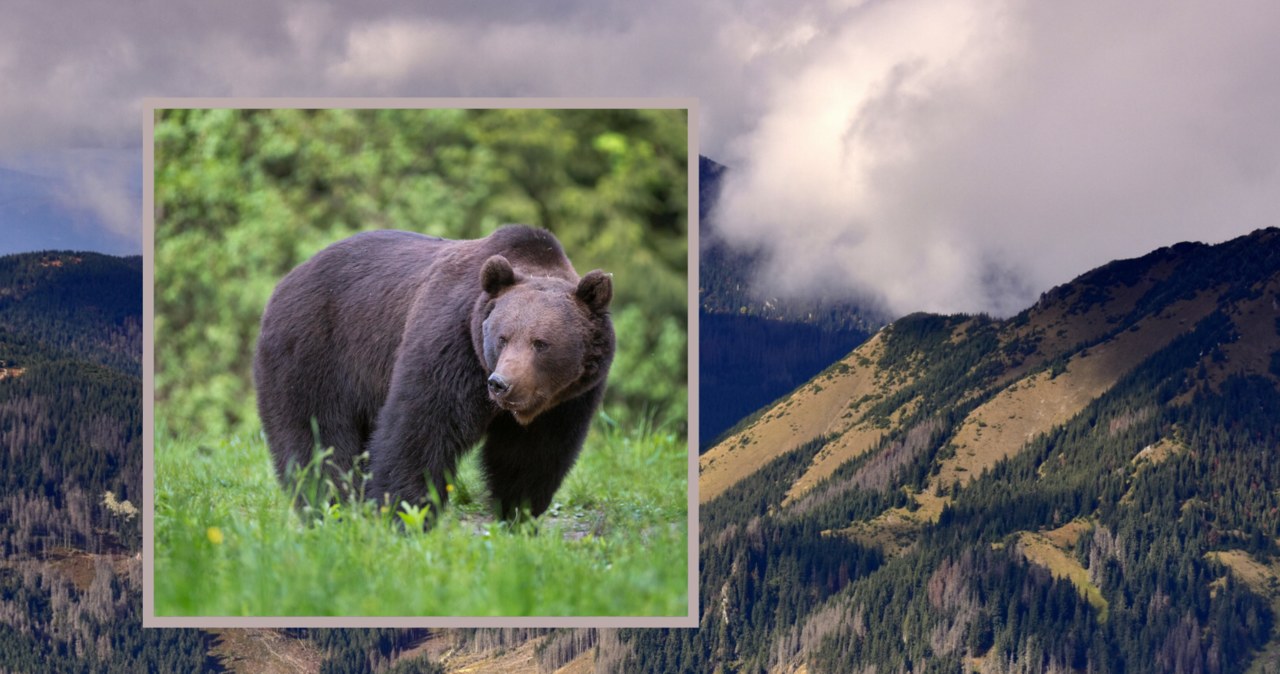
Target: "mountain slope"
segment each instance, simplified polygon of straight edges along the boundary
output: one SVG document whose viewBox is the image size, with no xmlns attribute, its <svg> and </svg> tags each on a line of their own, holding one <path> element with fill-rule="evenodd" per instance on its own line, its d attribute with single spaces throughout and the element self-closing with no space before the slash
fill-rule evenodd
<svg viewBox="0 0 1280 674">
<path fill-rule="evenodd" d="M 34 551 L 53 541 L 97 551 L 125 544 L 113 536 L 137 537 L 136 522 L 122 530 L 112 525 L 108 514 L 93 506 L 108 490 L 121 500 L 140 498 L 141 466 L 141 258 L 117 258 L 98 254 L 61 251 L 0 256 L 0 361 L 7 376 L 0 377 L 0 440 L 4 445 L 0 466 L 6 496 L 0 503 L 0 518 L 9 523 L 6 551 Z"/>
<path fill-rule="evenodd" d="M 141 258 L 115 258 L 98 254 L 60 251 L 0 257 L 0 410 L 0 671 L 204 671 L 212 668 L 206 636 L 194 630 L 141 630 L 141 526 L 131 502 L 141 502 Z"/>
<path fill-rule="evenodd" d="M 1215 246 L 1182 244 L 1102 267 L 1045 294 L 1036 305 L 1006 321 L 966 316 L 913 315 L 897 321 L 795 391 L 754 415 L 701 457 L 703 628 L 694 634 L 635 635 L 630 644 L 639 671 L 661 671 L 644 663 L 656 650 L 680 654 L 676 668 L 718 663 L 742 671 L 850 671 L 1245 671 L 1258 653 L 1280 654 L 1273 581 L 1280 566 L 1280 389 L 1280 230 L 1268 229 Z M 847 545 L 844 551 L 805 549 L 805 541 Z M 833 577 L 822 572 L 838 559 L 846 566 Z"/>
<path fill-rule="evenodd" d="M 1158 250 L 1142 258 L 1112 263 L 1046 293 L 1035 306 L 1002 323 L 981 317 L 914 315 L 898 321 L 786 397 L 762 411 L 702 457 L 703 501 L 717 495 L 734 480 L 720 480 L 719 471 L 731 465 L 734 475 L 748 475 L 766 461 L 815 437 L 828 436 L 832 447 L 854 446 L 847 459 L 868 449 L 867 431 L 889 428 L 892 415 L 922 417 L 921 404 L 933 413 L 962 409 L 967 413 L 954 440 L 959 450 L 948 477 L 965 472 L 979 473 L 1035 436 L 1076 415 L 1140 361 L 1156 352 L 1217 309 L 1249 317 L 1232 322 L 1237 331 L 1247 330 L 1253 339 L 1223 349 L 1241 352 L 1241 359 L 1223 358 L 1215 371 L 1221 380 L 1230 361 L 1233 374 L 1249 368 L 1268 376 L 1266 308 L 1269 276 L 1278 263 L 1269 256 L 1280 237 L 1273 229 L 1215 247 L 1189 243 Z M 1219 273 L 1229 265 L 1247 268 L 1260 278 L 1242 289 Z M 806 479 L 807 484 L 830 474 L 828 469 Z M 831 453 L 830 449 L 815 461 L 815 468 Z"/>
<path fill-rule="evenodd" d="M 966 316 L 913 315 L 897 321 L 794 391 L 752 416 L 702 457 L 700 629 L 455 631 L 450 639 L 485 658 L 445 658 L 454 671 L 494 671 L 559 645 L 542 670 L 625 672 L 713 671 L 734 672 L 1236 672 L 1273 670 L 1280 647 L 1275 611 L 1280 609 L 1280 388 L 1280 231 L 1266 230 L 1219 245 L 1183 244 L 1100 268 L 1045 294 L 1035 306 L 1008 321 Z"/>
</svg>

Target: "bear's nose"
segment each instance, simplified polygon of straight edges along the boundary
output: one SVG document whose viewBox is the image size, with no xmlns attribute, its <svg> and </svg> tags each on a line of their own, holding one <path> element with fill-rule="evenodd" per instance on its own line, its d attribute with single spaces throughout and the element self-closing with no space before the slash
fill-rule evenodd
<svg viewBox="0 0 1280 674">
<path fill-rule="evenodd" d="M 507 381 L 500 375 L 494 372 L 488 379 L 488 387 L 491 392 L 496 395 L 502 394 L 508 391 L 509 385 Z"/>
</svg>

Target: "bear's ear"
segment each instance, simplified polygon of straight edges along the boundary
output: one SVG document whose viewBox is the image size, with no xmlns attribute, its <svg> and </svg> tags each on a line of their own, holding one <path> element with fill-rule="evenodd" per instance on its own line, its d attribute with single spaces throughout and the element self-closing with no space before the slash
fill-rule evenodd
<svg viewBox="0 0 1280 674">
<path fill-rule="evenodd" d="M 582 277 L 576 291 L 576 296 L 586 304 L 593 312 L 602 313 L 607 309 L 612 297 L 612 275 L 597 269 L 590 272 Z"/>
<path fill-rule="evenodd" d="M 500 255 L 493 255 L 487 259 L 482 268 L 480 277 L 483 290 L 491 296 L 496 296 L 500 291 L 516 282 L 515 272 L 506 258 Z"/>
</svg>

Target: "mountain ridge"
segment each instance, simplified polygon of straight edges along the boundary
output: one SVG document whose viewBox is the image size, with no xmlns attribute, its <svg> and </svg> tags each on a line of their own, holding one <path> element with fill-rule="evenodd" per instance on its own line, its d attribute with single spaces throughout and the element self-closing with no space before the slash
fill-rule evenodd
<svg viewBox="0 0 1280 674">
<path fill-rule="evenodd" d="M 728 458 L 740 453 L 733 448 L 751 446 L 760 435 L 772 451 L 754 453 L 754 466 L 815 437 L 885 426 L 886 401 L 901 415 L 920 400 L 895 398 L 916 368 L 909 365 L 912 348 L 889 354 L 883 353 L 883 337 L 888 334 L 918 332 L 944 338 L 949 345 L 958 346 L 969 340 L 997 340 L 999 351 L 958 374 L 977 375 L 973 368 L 1000 368 L 987 385 L 1008 385 L 1048 366 L 1047 382 L 1085 370 L 1090 347 L 1105 344 L 1102 355 L 1114 350 L 1122 356 L 1148 355 L 1214 309 L 1199 279 L 1205 279 L 1227 259 L 1236 259 L 1235 268 L 1280 269 L 1280 255 L 1249 256 L 1244 249 L 1273 250 L 1280 245 L 1280 231 L 1273 227 L 1214 246 L 1196 243 L 1182 243 L 1158 249 L 1138 258 L 1110 262 L 1044 293 L 1033 306 L 1002 322 L 980 316 L 913 314 L 899 319 L 785 397 L 757 413 L 755 421 L 729 435 L 702 456 L 703 502 L 722 492 L 718 467 L 732 466 L 736 474 L 750 473 L 750 468 Z M 1071 409 L 1078 413 L 1082 403 L 1102 393 L 1123 370 L 1117 366 L 1081 376 L 1082 381 L 1064 388 L 1071 390 L 1087 385 L 1083 378 L 1101 387 L 1077 401 Z M 840 406 L 837 399 L 843 395 L 848 407 L 840 409 L 844 424 L 824 413 L 807 423 L 798 416 L 815 417 L 814 405 Z M 1160 324 L 1160 314 L 1171 309 L 1180 325 L 1139 326 L 1142 317 Z M 865 451 L 878 436 L 857 439 L 857 450 Z M 853 379 L 865 380 L 847 392 L 832 392 Z M 1163 285 L 1183 263 L 1192 260 L 1191 269 L 1182 269 L 1176 280 Z M 871 403 L 881 403 L 873 416 L 847 414 L 868 411 Z M 889 371 L 874 371 L 874 363 L 893 363 Z M 791 406 L 805 410 L 802 416 L 788 411 Z M 1231 286 L 1230 280 L 1214 277 L 1216 283 Z M 1202 295 L 1200 303 L 1192 301 L 1196 292 Z M 1233 289 L 1230 301 L 1242 292 Z M 1261 355 L 1254 353 L 1254 368 Z"/>
<path fill-rule="evenodd" d="M 248 640 L 306 640 L 314 661 L 329 653 L 326 671 L 438 671 L 436 664 L 393 660 L 431 644 L 451 669 L 511 666 L 516 658 L 531 671 L 955 672 L 1111 671 L 1262 672 L 1280 657 L 1280 460 L 1280 230 L 1266 228 L 1218 245 L 1180 244 L 1103 265 L 1045 293 L 1035 304 L 1012 318 L 915 314 L 897 320 L 746 422 L 702 458 L 699 630 L 456 630 L 424 636 L 385 630 L 274 630 Z M 0 622 L 15 624 L 13 600 L 28 608 L 27 632 L 0 628 L 0 665 L 15 670 L 88 663 L 119 671 L 159 656 L 170 670 L 209 670 L 234 661 L 239 652 L 196 630 L 141 630 L 126 557 L 109 552 L 90 575 L 82 562 L 69 581 L 72 558 L 42 565 L 10 553 L 0 568 Z M 7 517 L 6 546 L 37 537 L 49 552 L 63 535 L 80 545 L 79 529 L 127 526 L 93 504 L 108 475 L 132 473 L 126 465 L 119 472 L 77 477 L 80 494 L 64 493 L 42 510 L 35 500 L 3 502 L 27 514 Z M 100 380 L 104 394 L 91 407 L 133 428 L 139 403 L 111 393 L 131 374 L 62 350 L 42 368 L 71 367 L 83 392 Z M 100 659 L 78 634 L 103 635 L 106 624 L 118 627 Z M 76 617 L 72 634 L 52 631 L 53 614 Z M 0 382 L 10 394 L 34 381 L 29 372 Z M 20 333 L 12 338 L 36 356 L 50 351 Z M 100 461 L 58 452 L 60 461 L 91 467 Z M 55 483 L 42 481 L 16 490 L 31 496 Z"/>
<path fill-rule="evenodd" d="M 661 649 L 692 654 L 681 663 L 715 662 L 746 671 L 1084 671 L 1240 671 L 1280 653 L 1275 617 L 1280 605 L 1280 467 L 1272 458 L 1280 431 L 1280 231 L 1271 227 L 1218 244 L 1183 243 L 1103 265 L 1043 294 L 1039 301 L 1014 317 L 914 314 L 892 323 L 837 362 L 754 416 L 700 458 L 704 626 L 697 634 L 635 638 L 637 653 Z M 870 569 L 814 585 L 832 559 L 819 559 L 798 539 L 846 542 L 843 569 Z"/>
</svg>

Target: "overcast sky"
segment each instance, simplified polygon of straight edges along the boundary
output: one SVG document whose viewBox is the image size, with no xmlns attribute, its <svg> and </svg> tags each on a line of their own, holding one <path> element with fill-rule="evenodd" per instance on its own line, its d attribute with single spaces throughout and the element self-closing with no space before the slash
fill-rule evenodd
<svg viewBox="0 0 1280 674">
<path fill-rule="evenodd" d="M 6 0 L 0 26 L 0 180 L 21 172 L 80 218 L 70 234 L 111 253 L 140 247 L 140 96 L 694 96 L 702 102 L 702 152 L 731 167 L 717 223 L 731 242 L 764 247 L 772 262 L 759 282 L 783 295 L 856 294 L 876 298 L 895 315 L 916 310 L 1015 312 L 1051 286 L 1109 260 L 1185 240 L 1218 241 L 1280 222 L 1280 39 L 1280 4 L 1269 2 L 1003 2 L 999 0 L 767 2 L 757 0 L 708 2 L 577 0 L 532 3 L 416 2 L 349 3 L 343 8 L 307 3 L 161 1 L 48 3 Z M 3 188 L 0 184 L 0 227 L 22 227 Z"/>
</svg>

